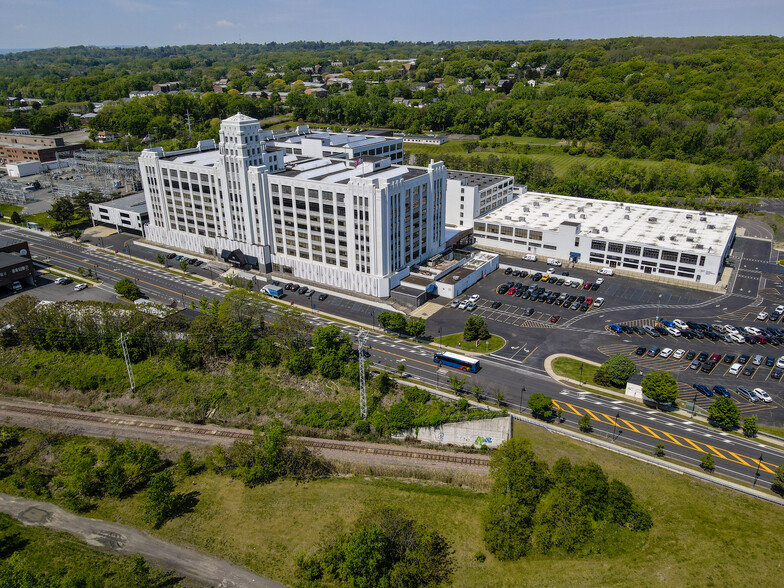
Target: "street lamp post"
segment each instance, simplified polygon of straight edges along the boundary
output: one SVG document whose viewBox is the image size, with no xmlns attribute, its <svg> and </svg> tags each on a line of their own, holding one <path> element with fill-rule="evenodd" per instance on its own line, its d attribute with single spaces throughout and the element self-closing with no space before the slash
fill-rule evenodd
<svg viewBox="0 0 784 588">
<path fill-rule="evenodd" d="M 692 420 L 694 415 L 696 411 L 696 401 L 697 393 L 695 392 L 693 400 L 693 405 L 692 414 L 691 412 L 690 420 Z"/>
<path fill-rule="evenodd" d="M 440 350 L 444 349 L 443 348 L 442 337 L 442 327 L 439 327 L 439 342 Z"/>
<path fill-rule="evenodd" d="M 657 301 L 657 308 L 656 323 L 658 324 L 660 317 L 660 307 L 662 294 L 660 293 L 659 293 Z"/>
<path fill-rule="evenodd" d="M 615 433 L 616 429 L 617 421 L 619 417 L 619 412 L 617 412 L 614 419 L 613 426 L 612 441 L 614 442 L 616 438 Z"/>
<path fill-rule="evenodd" d="M 94 275 L 97 282 L 99 279 L 98 275 L 98 271 L 97 264 L 94 264 Z"/>
<path fill-rule="evenodd" d="M 763 455 L 761 454 L 759 458 L 758 465 L 756 472 L 755 477 L 753 481 L 752 488 L 755 488 L 756 483 L 760 475 L 760 470 L 761 464 L 763 460 Z"/>
<path fill-rule="evenodd" d="M 580 367 L 580 384 L 579 382 L 580 387 L 582 387 L 583 381 L 583 365 L 581 362 Z"/>
</svg>

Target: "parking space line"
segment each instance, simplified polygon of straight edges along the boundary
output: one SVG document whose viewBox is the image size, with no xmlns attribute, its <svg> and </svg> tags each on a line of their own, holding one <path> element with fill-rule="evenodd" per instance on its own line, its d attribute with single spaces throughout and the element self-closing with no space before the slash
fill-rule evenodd
<svg viewBox="0 0 784 588">
<path fill-rule="evenodd" d="M 526 360 L 531 357 L 532 354 L 537 350 L 539 346 L 536 346 L 526 357 L 519 361 L 524 364 Z"/>
</svg>

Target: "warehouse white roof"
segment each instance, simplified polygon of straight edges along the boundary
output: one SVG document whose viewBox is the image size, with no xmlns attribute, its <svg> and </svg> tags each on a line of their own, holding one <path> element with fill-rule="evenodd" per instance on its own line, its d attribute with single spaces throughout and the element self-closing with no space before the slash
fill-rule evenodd
<svg viewBox="0 0 784 588">
<path fill-rule="evenodd" d="M 652 206 L 613 201 L 597 200 L 534 192 L 526 192 L 511 202 L 495 209 L 480 217 L 477 221 L 547 231 L 557 231 L 563 223 L 578 224 L 578 235 L 603 240 L 654 246 L 660 248 L 722 250 L 733 235 L 737 219 L 735 215 Z"/>
</svg>

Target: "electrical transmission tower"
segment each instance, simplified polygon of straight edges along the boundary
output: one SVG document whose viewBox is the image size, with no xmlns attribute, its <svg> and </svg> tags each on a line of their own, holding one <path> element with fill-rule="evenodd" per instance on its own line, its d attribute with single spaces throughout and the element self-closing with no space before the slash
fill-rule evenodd
<svg viewBox="0 0 784 588">
<path fill-rule="evenodd" d="M 363 420 L 367 419 L 368 414 L 367 403 L 367 396 L 365 370 L 365 347 L 369 333 L 360 327 L 357 337 L 359 352 L 359 367 L 360 389 L 360 415 Z"/>
<path fill-rule="evenodd" d="M 119 338 L 119 342 L 123 351 L 123 355 L 126 366 L 129 379 L 131 392 L 135 392 L 135 381 L 127 345 L 127 333 L 122 333 Z"/>
</svg>

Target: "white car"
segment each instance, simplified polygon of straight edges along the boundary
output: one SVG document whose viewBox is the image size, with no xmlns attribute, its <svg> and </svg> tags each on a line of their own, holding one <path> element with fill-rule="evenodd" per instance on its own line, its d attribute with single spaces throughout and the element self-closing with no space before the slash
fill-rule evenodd
<svg viewBox="0 0 784 588">
<path fill-rule="evenodd" d="M 599 284 L 600 285 L 604 282 L 604 278 L 600 277 L 595 280 L 595 284 Z"/>
<path fill-rule="evenodd" d="M 767 403 L 773 402 L 771 397 L 766 391 L 761 388 L 755 388 L 753 391 L 760 399 Z"/>
<path fill-rule="evenodd" d="M 678 359 L 682 358 L 685 354 L 686 353 L 684 349 L 677 349 L 673 354 L 673 359 Z"/>
<path fill-rule="evenodd" d="M 784 368 L 784 356 L 781 356 L 778 360 L 776 364 L 776 367 L 781 369 Z"/>
<path fill-rule="evenodd" d="M 746 342 L 744 336 L 736 332 L 734 333 L 730 333 L 729 336 L 733 342 L 738 343 L 742 343 Z"/>
<path fill-rule="evenodd" d="M 480 298 L 481 297 L 477 294 L 473 294 L 469 299 L 469 302 L 472 303 L 476 303 Z"/>
<path fill-rule="evenodd" d="M 675 337 L 677 337 L 681 336 L 681 332 L 680 330 L 673 327 L 666 327 L 667 332 L 671 335 Z"/>
<path fill-rule="evenodd" d="M 466 307 L 466 310 L 469 312 L 473 312 L 475 309 L 476 311 L 477 306 L 474 302 L 469 302 Z"/>
<path fill-rule="evenodd" d="M 467 300 L 461 300 L 458 306 L 459 309 L 464 310 L 467 306 L 469 303 L 469 301 Z"/>
<path fill-rule="evenodd" d="M 688 325 L 683 321 L 679 319 L 674 319 L 672 322 L 678 329 L 683 330 L 688 328 Z"/>
<path fill-rule="evenodd" d="M 775 312 L 777 312 L 781 314 L 784 313 L 784 305 L 780 305 L 775 308 Z"/>
<path fill-rule="evenodd" d="M 89 286 L 85 283 L 79 283 L 75 285 L 74 290 L 77 291 L 81 291 L 87 288 Z"/>
<path fill-rule="evenodd" d="M 462 302 L 461 299 L 457 298 L 450 303 L 450 306 L 453 308 L 457 308 L 460 304 Z"/>
<path fill-rule="evenodd" d="M 730 368 L 728 373 L 731 375 L 738 375 L 743 368 L 743 365 L 739 363 L 734 363 Z"/>
<path fill-rule="evenodd" d="M 762 331 L 754 327 L 745 327 L 745 329 L 744 329 L 748 334 L 758 336 L 762 334 Z"/>
<path fill-rule="evenodd" d="M 547 273 L 552 274 L 554 274 L 556 270 L 555 269 L 554 267 L 550 267 L 549 269 L 548 267 Z"/>
<path fill-rule="evenodd" d="M 599 308 L 604 304 L 605 300 L 604 298 L 599 297 L 594 300 L 593 305 L 595 308 Z"/>
<path fill-rule="evenodd" d="M 671 354 L 672 356 L 673 351 L 671 348 L 665 348 L 661 351 L 660 356 L 662 358 L 668 358 Z"/>
<path fill-rule="evenodd" d="M 764 311 L 762 311 L 757 315 L 756 319 L 759 320 L 765 320 L 767 319 L 769 315 L 768 312 Z"/>
<path fill-rule="evenodd" d="M 572 286 L 573 282 L 571 279 L 566 279 L 563 285 L 565 286 L 563 287 L 568 287 Z"/>
</svg>

